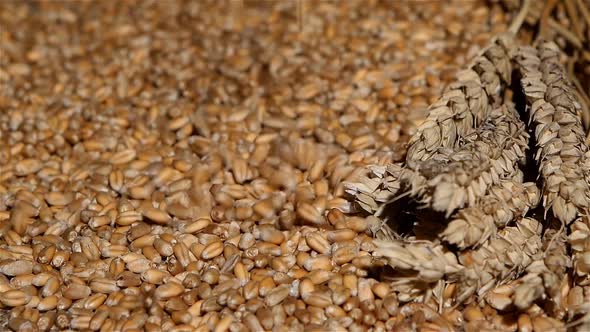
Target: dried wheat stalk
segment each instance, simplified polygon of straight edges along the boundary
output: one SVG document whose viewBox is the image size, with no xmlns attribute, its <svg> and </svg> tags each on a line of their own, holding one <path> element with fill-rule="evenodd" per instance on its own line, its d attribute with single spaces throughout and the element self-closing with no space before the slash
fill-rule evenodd
<svg viewBox="0 0 590 332">
<path fill-rule="evenodd" d="M 374 255 L 387 258 L 390 265 L 398 270 L 412 270 L 408 277 L 432 283 L 436 278 L 457 281 L 456 302 L 460 303 L 469 299 L 484 300 L 496 310 L 529 310 L 537 300 L 548 301 L 548 312 L 561 317 L 568 310 L 564 296 L 569 286 L 569 278 L 565 277 L 573 265 L 577 278 L 575 282 L 584 284 L 590 268 L 590 228 L 586 218 L 590 201 L 588 149 L 579 115 L 580 107 L 563 67 L 559 64 L 559 52 L 555 44 L 542 42 L 536 47 L 501 47 L 510 40 L 504 37 L 497 40 L 476 59 L 475 63 L 443 97 L 431 107 L 429 117 L 410 140 L 406 163 L 372 167 L 368 175 L 355 183 L 350 183 L 345 186 L 363 209 L 378 216 L 384 212 L 384 205 L 406 195 L 426 209 L 443 212 L 446 218 L 453 217 L 438 235 L 440 239 L 427 242 L 416 241 L 412 234 L 406 234 L 405 245 L 394 230 L 387 230 L 395 240 L 380 241 Z M 523 183 L 522 167 L 531 141 L 526 129 L 534 131 L 533 157 L 538 164 L 542 190 L 533 182 Z M 523 91 L 525 108 L 529 116 L 528 128 L 521 120 L 510 102 L 505 101 L 505 96 L 520 93 L 509 89 L 513 67 L 517 74 L 516 79 Z M 534 218 L 524 217 L 541 202 L 547 212 L 561 223 L 562 227 L 548 227 L 543 233 L 543 224 Z M 409 279 L 404 285 L 413 289 L 413 294 L 428 292 L 428 286 L 415 284 Z M 567 252 L 568 242 L 575 254 L 573 263 Z M 441 265 L 444 261 L 454 268 L 446 271 Z M 414 235 L 418 234 L 417 223 L 413 225 Z M 429 255 L 419 254 L 424 252 L 437 252 Z M 401 224 L 405 220 L 393 220 Z"/>
<path fill-rule="evenodd" d="M 590 189 L 584 175 L 584 167 L 585 155 L 588 150 L 581 121 L 579 117 L 580 104 L 576 100 L 574 91 L 570 85 L 564 70 L 558 61 L 559 53 L 556 45 L 551 43 L 542 43 L 536 49 L 529 47 L 521 47 L 516 58 L 519 64 L 522 75 L 521 82 L 526 96 L 530 114 L 530 119 L 534 124 L 536 140 L 539 147 L 535 155 L 543 181 L 543 205 L 547 210 L 551 209 L 554 215 L 565 223 L 571 223 L 577 216 L 587 214 L 590 199 Z"/>
<path fill-rule="evenodd" d="M 556 45 L 551 43 L 542 43 L 535 49 L 523 47 L 517 59 L 522 69 L 524 91 L 530 106 L 531 119 L 535 126 L 536 139 L 540 147 L 535 157 L 539 163 L 540 172 L 543 179 L 543 204 L 547 210 L 551 209 L 554 215 L 562 222 L 570 225 L 569 244 L 574 252 L 573 263 L 575 273 L 579 280 L 575 281 L 584 283 L 590 272 L 588 265 L 590 254 L 590 245 L 580 243 L 588 215 L 590 192 L 588 177 L 588 150 L 580 117 L 580 107 L 573 89 L 559 61 L 559 52 Z M 557 296 L 559 290 L 549 289 L 552 299 Z M 558 272 L 564 272 L 561 267 Z"/>
<path fill-rule="evenodd" d="M 417 274 L 413 277 L 420 281 L 431 282 L 437 281 L 446 275 L 458 273 L 462 268 L 458 263 L 455 255 L 439 244 L 427 241 L 421 241 L 417 242 L 398 240 L 378 240 L 375 244 L 379 247 L 375 250 L 374 255 L 386 258 L 392 267 L 402 270 L 411 270 Z"/>
</svg>

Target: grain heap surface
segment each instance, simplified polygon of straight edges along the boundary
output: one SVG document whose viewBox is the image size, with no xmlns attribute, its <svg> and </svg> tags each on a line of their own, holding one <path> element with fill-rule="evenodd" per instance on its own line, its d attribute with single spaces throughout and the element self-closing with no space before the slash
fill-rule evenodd
<svg viewBox="0 0 590 332">
<path fill-rule="evenodd" d="M 425 294 L 427 282 L 438 277 L 440 260 L 425 268 L 424 284 L 391 282 L 380 275 L 388 260 L 374 257 L 373 232 L 381 228 L 379 219 L 355 217 L 342 183 L 354 181 L 364 172 L 364 166 L 402 160 L 406 142 L 446 84 L 453 82 L 455 72 L 495 35 L 505 30 L 508 18 L 498 5 L 474 1 L 405 3 L 398 1 L 349 0 L 340 2 L 250 1 L 168 1 L 0 2 L 0 308 L 10 330 L 193 331 L 365 331 L 463 329 L 463 306 L 453 306 L 456 284 L 441 282 Z M 525 218 L 522 224 L 504 227 L 504 232 L 538 237 L 538 225 Z M 515 325 L 504 313 L 486 305 L 485 316 L 499 324 Z M 515 137 L 493 149 L 518 146 L 524 134 L 519 126 L 504 128 Z M 452 270 L 458 263 L 434 245 L 421 254 L 452 261 L 445 269 Z M 510 116 L 514 111 L 510 107 L 475 116 Z M 499 198 L 507 190 L 531 191 L 525 184 L 515 189 L 498 183 Z M 468 319 L 481 314 L 475 304 L 464 313 Z M 468 103 L 500 102 L 479 100 L 475 90 Z M 530 314 L 536 327 L 545 316 Z M 588 234 L 583 222 L 570 226 Z M 484 124 L 476 135 L 490 136 Z M 580 239 L 576 246 L 581 254 L 586 244 Z M 571 289 L 582 297 L 584 288 Z M 514 206 L 517 214 L 526 207 Z"/>
</svg>

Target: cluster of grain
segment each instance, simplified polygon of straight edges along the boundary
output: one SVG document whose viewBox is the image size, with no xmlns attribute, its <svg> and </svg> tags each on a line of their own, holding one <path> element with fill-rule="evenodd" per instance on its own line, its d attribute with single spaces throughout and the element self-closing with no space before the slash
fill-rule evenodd
<svg viewBox="0 0 590 332">
<path fill-rule="evenodd" d="M 448 302 L 439 302 L 440 308 L 468 306 L 464 312 L 468 329 L 504 329 L 506 321 L 511 322 L 510 328 L 526 331 L 564 330 L 569 326 L 585 331 L 590 327 L 590 218 L 590 155 L 580 117 L 581 107 L 574 90 L 560 61 L 560 52 L 556 44 L 539 40 L 535 46 L 518 46 L 512 33 L 499 35 L 474 61 L 430 108 L 428 117 L 411 138 L 405 163 L 369 166 L 369 174 L 359 182 L 346 184 L 347 190 L 355 196 L 358 206 L 387 220 L 392 226 L 385 225 L 375 234 L 386 240 L 375 242 L 374 256 L 386 258 L 399 282 L 392 290 L 408 293 L 409 298 L 421 300 L 443 290 L 451 296 Z M 406 215 L 387 214 L 387 206 L 406 196 L 422 206 L 413 211 L 405 204 Z M 485 313 L 486 305 L 505 314 L 507 320 L 499 322 Z M 416 222 L 407 216 L 412 214 L 418 215 Z"/>
<path fill-rule="evenodd" d="M 395 291 L 377 272 L 387 261 L 373 257 L 372 231 L 379 229 L 378 219 L 353 217 L 342 183 L 358 178 L 365 164 L 382 164 L 403 158 L 405 142 L 457 68 L 504 27 L 506 19 L 499 7 L 471 1 L 414 3 L 367 1 L 130 1 L 0 2 L 0 306 L 8 327 L 16 331 L 77 330 L 114 331 L 364 331 L 388 331 L 397 329 L 450 330 L 464 324 L 461 312 L 447 305 L 453 285 L 441 285 L 435 294 L 416 302 L 411 289 Z"/>
</svg>

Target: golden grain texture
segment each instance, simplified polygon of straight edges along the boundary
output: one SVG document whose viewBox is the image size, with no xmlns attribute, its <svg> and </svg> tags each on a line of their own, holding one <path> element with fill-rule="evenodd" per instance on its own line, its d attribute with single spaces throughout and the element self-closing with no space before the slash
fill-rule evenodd
<svg viewBox="0 0 590 332">
<path fill-rule="evenodd" d="M 438 297 L 415 295 L 412 288 L 392 283 L 379 273 L 386 268 L 386 260 L 375 256 L 372 232 L 380 229 L 380 219 L 354 216 L 343 183 L 357 180 L 366 165 L 402 161 L 407 140 L 453 75 L 494 35 L 504 30 L 508 18 L 498 5 L 480 2 L 318 1 L 205 1 L 0 2 L 0 310 L 6 314 L 8 329 L 16 331 L 86 330 L 99 331 L 377 331 L 463 328 L 462 308 L 453 308 L 451 286 L 439 285 L 447 302 Z M 479 67 L 491 70 L 496 54 Z M 493 90 L 497 77 L 491 74 L 486 86 Z M 467 103 L 478 104 L 476 95 L 469 95 Z"/>
</svg>

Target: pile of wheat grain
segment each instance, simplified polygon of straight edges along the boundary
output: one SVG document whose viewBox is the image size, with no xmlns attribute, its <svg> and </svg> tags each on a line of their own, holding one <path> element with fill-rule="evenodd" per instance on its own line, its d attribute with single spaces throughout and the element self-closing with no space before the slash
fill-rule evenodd
<svg viewBox="0 0 590 332">
<path fill-rule="evenodd" d="M 128 1 L 56 2 L 52 1 L 0 2 L 0 320 L 13 331 L 88 330 L 113 331 L 356 331 L 500 329 L 542 330 L 578 319 L 577 306 L 589 297 L 587 285 L 562 288 L 574 281 L 560 270 L 586 272 L 588 227 L 583 218 L 559 228 L 559 223 L 542 228 L 535 217 L 519 219 L 542 199 L 570 216 L 570 206 L 559 201 L 577 193 L 546 186 L 539 190 L 516 166 L 533 136 L 544 141 L 538 155 L 543 167 L 539 172 L 547 183 L 555 164 L 547 158 L 558 148 L 572 154 L 581 148 L 571 135 L 578 123 L 565 111 L 566 122 L 529 135 L 509 99 L 511 66 L 523 67 L 521 75 L 534 77 L 544 70 L 527 57 L 530 50 L 501 53 L 512 46 L 499 41 L 455 82 L 455 72 L 494 37 L 506 30 L 507 14 L 496 4 L 478 2 L 322 1 Z M 469 203 L 448 227 L 469 228 L 465 234 L 450 230 L 439 240 L 374 242 L 373 234 L 404 234 L 402 229 L 388 229 L 379 218 L 354 215 L 356 204 L 348 198 L 344 185 L 363 178 L 366 165 L 374 165 L 373 185 L 388 189 L 374 202 L 387 202 L 391 187 L 401 191 L 404 177 L 418 176 L 410 194 L 448 214 Z M 560 103 L 541 98 L 534 83 L 525 97 L 542 112 L 533 119 L 535 128 L 544 127 L 546 104 Z M 413 227 L 413 233 L 437 235 L 436 214 Z M 558 169 L 579 179 L 573 155 L 567 155 Z M 558 92 L 564 79 L 543 78 L 544 89 Z M 404 159 L 407 140 L 412 136 L 408 169 L 392 163 Z M 436 190 L 440 184 L 462 187 L 450 196 Z M 477 174 L 490 188 L 466 188 Z M 575 253 L 572 267 L 562 244 L 567 242 Z M 531 305 L 518 316 L 510 306 Z M 449 251 L 449 242 L 463 255 L 458 257 Z M 537 265 L 540 251 L 550 254 Z M 494 170 L 511 174 L 502 179 Z M 429 104 L 434 110 L 424 122 Z M 547 143 L 556 137 L 563 145 Z M 450 89 L 438 99 L 446 83 Z"/>
<path fill-rule="evenodd" d="M 457 3 L 447 8 L 439 4 L 415 5 L 368 2 L 324 3 L 298 8 L 295 3 L 144 2 L 123 2 L 0 4 L 2 35 L 0 62 L 0 156 L 1 287 L 0 304 L 10 311 L 8 326 L 14 330 L 83 329 L 101 330 L 241 330 L 363 329 L 386 330 L 406 324 L 427 324 L 417 317 L 428 311 L 443 326 L 449 320 L 426 305 L 410 306 L 400 312 L 397 295 L 371 271 L 380 264 L 369 255 L 374 248 L 364 220 L 347 216 L 350 204 L 343 197 L 342 181 L 353 178 L 356 166 L 401 157 L 404 141 L 425 109 L 467 56 L 503 27 L 503 13 L 479 3 Z M 468 15 L 469 26 L 460 22 Z M 458 311 L 445 314 L 457 318 Z"/>
</svg>

